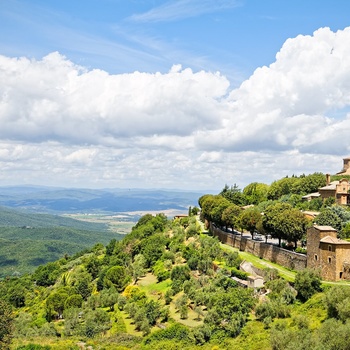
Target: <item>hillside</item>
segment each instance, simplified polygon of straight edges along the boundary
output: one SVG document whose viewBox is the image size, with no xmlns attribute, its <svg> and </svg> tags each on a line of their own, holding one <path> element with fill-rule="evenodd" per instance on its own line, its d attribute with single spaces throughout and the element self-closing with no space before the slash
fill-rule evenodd
<svg viewBox="0 0 350 350">
<path fill-rule="evenodd" d="M 113 240 L 105 247 L 96 247 L 83 256 L 64 259 L 39 267 L 33 275 L 10 279 L 0 282 L 0 330 L 12 331 L 4 326 L 13 323 L 14 327 L 11 350 L 103 349 L 111 350 L 216 349 L 276 350 L 283 349 L 346 350 L 349 323 L 346 323 L 350 289 L 342 286 L 323 288 L 318 277 L 314 272 L 306 270 L 296 274 L 295 282 L 291 284 L 279 276 L 277 271 L 269 268 L 264 271 L 265 287 L 271 291 L 267 295 L 264 288 L 255 292 L 250 288 L 242 288 L 231 276 L 247 279 L 248 275 L 238 269 L 242 258 L 239 252 L 222 250 L 218 241 L 209 235 L 203 234 L 195 218 L 168 221 L 163 215 L 144 215 L 131 232 L 118 242 Z M 15 312 L 15 318 L 7 311 L 11 306 Z M 0 347 L 7 342 L 7 338 L 0 338 Z"/>
<path fill-rule="evenodd" d="M 59 259 L 66 255 L 73 255 L 98 243 L 107 244 L 112 238 L 120 239 L 124 236 L 112 231 L 107 224 L 90 222 L 86 222 L 56 215 L 44 214 L 35 214 L 7 208 L 0 207 L 0 278 L 15 274 L 24 274 L 29 272 L 33 272 L 35 268 L 42 264 Z"/>
<path fill-rule="evenodd" d="M 0 206 L 0 227 L 33 227 L 37 228 L 40 227 L 67 227 L 84 230 L 96 231 L 100 231 L 104 232 L 108 230 L 108 226 L 104 224 L 98 223 L 89 223 L 82 221 L 69 218 L 57 215 L 43 214 L 29 213 L 22 210 L 16 210 Z"/>
</svg>

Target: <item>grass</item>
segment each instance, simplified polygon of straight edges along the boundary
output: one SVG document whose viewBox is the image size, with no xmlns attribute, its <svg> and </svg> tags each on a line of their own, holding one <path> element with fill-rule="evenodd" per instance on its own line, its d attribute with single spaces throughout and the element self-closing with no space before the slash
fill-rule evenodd
<svg viewBox="0 0 350 350">
<path fill-rule="evenodd" d="M 263 323 L 255 320 L 252 320 L 247 322 L 247 323 L 243 328 L 239 336 L 235 338 L 230 338 L 226 340 L 227 345 L 226 347 L 227 349 L 252 350 L 271 350 L 270 339 L 270 329 L 265 329 Z"/>
<path fill-rule="evenodd" d="M 171 280 L 169 279 L 166 280 L 161 282 L 158 282 L 156 277 L 152 273 L 148 273 L 145 277 L 140 278 L 140 279 L 137 283 L 140 288 L 144 291 L 145 291 L 148 296 L 159 296 L 160 293 L 164 294 L 171 286 Z"/>
<path fill-rule="evenodd" d="M 164 300 L 162 297 L 167 290 L 171 288 L 171 280 L 169 279 L 161 282 L 157 282 L 157 278 L 151 273 L 147 273 L 145 277 L 141 278 L 137 283 L 141 290 L 145 292 L 148 297 L 160 302 L 164 306 Z M 188 308 L 188 319 L 181 319 L 180 314 L 175 307 L 175 301 L 184 293 L 180 293 L 175 296 L 169 306 L 170 318 L 189 327 L 195 327 L 199 325 L 203 324 L 203 317 L 201 317 L 201 320 L 197 320 L 198 316 L 189 306 Z"/>
<path fill-rule="evenodd" d="M 252 263 L 256 267 L 261 269 L 272 268 L 276 269 L 283 278 L 290 282 L 293 282 L 295 278 L 296 272 L 288 269 L 264 259 L 259 258 L 252 254 L 246 252 L 240 251 L 238 249 L 225 244 L 220 243 L 221 246 L 223 250 L 230 251 L 238 251 L 241 258 L 248 262 Z"/>
</svg>

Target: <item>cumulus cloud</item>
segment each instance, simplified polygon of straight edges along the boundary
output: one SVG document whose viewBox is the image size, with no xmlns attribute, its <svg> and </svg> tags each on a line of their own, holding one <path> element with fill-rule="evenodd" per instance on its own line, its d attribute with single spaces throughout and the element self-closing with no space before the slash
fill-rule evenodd
<svg viewBox="0 0 350 350">
<path fill-rule="evenodd" d="M 328 28 L 323 28 L 316 31 L 313 36 L 299 36 L 293 39 L 288 39 L 276 56 L 276 61 L 268 67 L 258 68 L 250 78 L 242 83 L 240 87 L 230 92 L 227 102 L 232 113 L 229 119 L 225 120 L 224 124 L 229 131 L 222 147 L 231 151 L 245 149 L 257 150 L 262 149 L 278 150 L 291 149 L 310 150 L 310 147 L 315 146 L 314 152 L 318 152 L 318 145 L 323 144 L 322 153 L 334 129 L 349 130 L 344 121 L 346 116 L 342 115 L 339 119 L 329 117 L 333 111 L 349 105 L 350 91 L 350 63 L 347 58 L 350 53 L 350 47 L 346 44 L 350 38 L 350 28 L 334 33 Z M 214 143 L 222 140 L 225 132 L 221 130 L 214 133 L 215 137 L 211 138 Z M 339 149 L 347 147 L 347 139 L 340 139 L 337 144 Z M 319 140 L 322 134 L 324 139 Z"/>
<path fill-rule="evenodd" d="M 226 78 L 217 73 L 199 72 L 195 73 L 190 69 L 183 69 L 177 65 L 166 74 L 153 74 L 137 72 L 130 74 L 111 75 L 104 71 L 98 70 L 88 71 L 74 64 L 58 53 L 52 53 L 38 61 L 25 58 L 14 58 L 0 57 L 1 96 L 0 113 L 0 121 L 2 125 L 0 136 L 4 138 L 46 141 L 50 140 L 65 141 L 73 143 L 112 144 L 120 138 L 160 134 L 185 136 L 198 129 L 218 128 L 221 124 L 220 111 L 222 109 L 220 99 L 226 92 L 229 84 Z"/>
<path fill-rule="evenodd" d="M 101 70 L 89 70 L 75 64 L 57 52 L 51 53 L 40 60 L 0 56 L 0 165 L 3 171 L 1 181 L 16 173 L 19 180 L 30 182 L 30 173 L 40 174 L 37 179 L 45 180 L 44 172 L 53 180 L 65 176 L 74 184 L 136 186 L 206 188 L 226 183 L 270 180 L 292 173 L 314 171 L 337 172 L 341 166 L 338 158 L 349 154 L 350 108 L 350 27 L 334 33 L 328 28 L 321 28 L 311 36 L 300 36 L 286 41 L 270 66 L 258 68 L 251 77 L 234 90 L 230 89 L 229 80 L 218 72 L 195 71 L 175 64 L 166 74 L 137 72 L 113 75 Z M 321 168 L 319 154 L 328 154 L 328 170 Z"/>
</svg>

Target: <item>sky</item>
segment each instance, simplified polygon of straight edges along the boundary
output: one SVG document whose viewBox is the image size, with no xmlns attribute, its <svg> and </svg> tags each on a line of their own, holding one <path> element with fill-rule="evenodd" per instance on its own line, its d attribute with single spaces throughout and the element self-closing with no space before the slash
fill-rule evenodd
<svg viewBox="0 0 350 350">
<path fill-rule="evenodd" d="M 285 176 L 308 174 L 319 172 L 334 174 L 342 169 L 343 158 L 350 155 L 350 2 L 345 0 L 77 0 L 0 0 L 0 186 L 31 184 L 36 185 L 94 188 L 150 188 L 219 191 L 227 184 L 243 188 L 251 182 L 270 183 Z"/>
</svg>

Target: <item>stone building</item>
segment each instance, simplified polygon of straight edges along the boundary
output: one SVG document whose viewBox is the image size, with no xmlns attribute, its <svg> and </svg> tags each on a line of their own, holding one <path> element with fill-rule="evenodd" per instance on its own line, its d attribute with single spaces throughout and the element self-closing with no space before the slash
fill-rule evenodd
<svg viewBox="0 0 350 350">
<path fill-rule="evenodd" d="M 307 236 L 307 268 L 320 269 L 322 279 L 331 281 L 350 280 L 350 242 L 343 240 L 337 238 L 337 231 L 333 228 L 329 226 L 320 226 L 314 225 L 312 228 L 308 229 Z"/>
<path fill-rule="evenodd" d="M 320 198 L 324 200 L 328 198 L 334 198 L 336 204 L 341 205 L 350 205 L 350 184 L 349 179 L 344 178 L 340 180 L 330 182 L 330 176 L 328 173 L 326 176 L 326 186 L 319 188 L 317 192 L 306 195 L 302 197 L 304 201 L 309 201 L 316 198 Z M 350 175 L 350 158 L 343 158 L 343 169 L 335 175 Z"/>
<path fill-rule="evenodd" d="M 348 157 L 343 159 L 343 168 L 339 173 L 338 171 L 337 175 L 350 175 L 350 157 Z"/>
<path fill-rule="evenodd" d="M 328 198 L 331 197 L 335 199 L 335 203 L 339 204 L 340 205 L 350 205 L 350 184 L 348 179 L 342 179 L 340 180 L 327 183 L 327 185 L 321 188 L 319 188 L 319 192 L 320 196 L 323 200 Z"/>
</svg>

